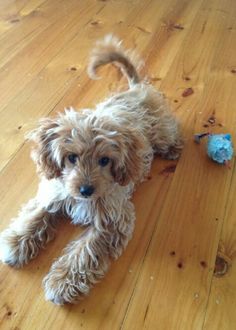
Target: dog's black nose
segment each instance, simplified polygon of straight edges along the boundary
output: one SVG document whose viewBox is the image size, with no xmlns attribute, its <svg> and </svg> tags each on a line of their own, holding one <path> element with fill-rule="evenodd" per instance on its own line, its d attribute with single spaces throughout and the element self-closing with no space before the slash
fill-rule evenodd
<svg viewBox="0 0 236 330">
<path fill-rule="evenodd" d="M 94 188 L 92 185 L 82 185 L 79 190 L 82 196 L 87 197 L 91 196 L 93 193 L 95 189 Z"/>
</svg>

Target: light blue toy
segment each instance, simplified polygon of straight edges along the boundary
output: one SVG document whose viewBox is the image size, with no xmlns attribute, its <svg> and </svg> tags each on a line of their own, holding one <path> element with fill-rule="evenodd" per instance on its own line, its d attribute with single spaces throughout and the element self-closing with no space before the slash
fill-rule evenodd
<svg viewBox="0 0 236 330">
<path fill-rule="evenodd" d="M 194 140 L 195 138 L 195 142 L 200 143 L 200 139 L 206 136 L 208 137 L 207 148 L 207 153 L 210 158 L 216 162 L 220 164 L 228 165 L 228 162 L 232 159 L 234 152 L 232 143 L 231 136 L 230 134 L 218 134 L 202 133 L 204 134 L 199 134 L 195 135 Z"/>
</svg>

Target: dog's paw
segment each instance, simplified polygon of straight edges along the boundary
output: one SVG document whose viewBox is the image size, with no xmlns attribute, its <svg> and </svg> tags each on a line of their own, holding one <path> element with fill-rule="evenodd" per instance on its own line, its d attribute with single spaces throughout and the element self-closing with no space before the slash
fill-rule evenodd
<svg viewBox="0 0 236 330">
<path fill-rule="evenodd" d="M 168 160 L 176 160 L 180 157 L 181 153 L 180 151 L 173 148 L 174 149 L 170 149 L 168 153 L 162 155 L 162 157 Z"/>
<path fill-rule="evenodd" d="M 10 244 L 5 240 L 1 237 L 0 238 L 0 261 L 3 263 L 11 265 L 14 265 L 16 261 L 15 259 L 14 252 Z"/>
<path fill-rule="evenodd" d="M 89 282 L 85 274 L 80 273 L 79 269 L 75 269 L 68 267 L 68 263 L 64 260 L 64 256 L 55 262 L 52 266 L 51 270 L 46 276 L 43 281 L 45 292 L 45 299 L 53 302 L 58 305 L 63 305 L 67 303 L 77 303 L 81 298 L 89 293 L 90 287 Z"/>
<path fill-rule="evenodd" d="M 29 260 L 35 257 L 38 253 L 38 248 L 36 244 L 34 244 L 34 238 L 26 238 L 23 236 L 18 235 L 15 231 L 10 229 L 6 229 L 0 236 L 0 261 L 11 266 L 18 268 L 28 263 Z"/>
<path fill-rule="evenodd" d="M 180 140 L 174 145 L 169 147 L 168 152 L 162 154 L 162 157 L 169 160 L 176 160 L 180 157 L 183 147 L 183 142 L 184 141 Z"/>
<path fill-rule="evenodd" d="M 0 261 L 11 266 L 18 267 L 20 267 L 22 263 L 22 258 L 19 247 L 19 240 L 16 234 L 10 230 L 6 230 L 1 234 L 0 239 Z"/>
</svg>

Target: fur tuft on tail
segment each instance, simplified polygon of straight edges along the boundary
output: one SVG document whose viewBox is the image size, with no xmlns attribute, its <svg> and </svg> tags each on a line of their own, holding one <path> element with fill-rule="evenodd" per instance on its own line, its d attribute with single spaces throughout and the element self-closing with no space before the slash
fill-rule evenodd
<svg viewBox="0 0 236 330">
<path fill-rule="evenodd" d="M 140 78 L 137 72 L 137 68 L 143 63 L 134 59 L 134 55 L 131 51 L 123 49 L 122 45 L 122 41 L 121 41 L 116 37 L 110 34 L 103 39 L 98 41 L 95 47 L 92 51 L 90 61 L 88 67 L 88 74 L 91 79 L 99 79 L 96 74 L 96 71 L 99 67 L 109 63 L 114 63 L 118 67 L 119 67 L 122 72 L 127 78 L 130 85 L 136 84 L 140 82 Z M 137 65 L 134 64 L 138 61 Z"/>
</svg>

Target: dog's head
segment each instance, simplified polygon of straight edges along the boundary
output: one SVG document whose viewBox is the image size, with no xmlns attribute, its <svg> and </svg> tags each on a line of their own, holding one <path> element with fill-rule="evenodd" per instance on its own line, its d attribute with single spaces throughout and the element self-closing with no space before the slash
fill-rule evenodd
<svg viewBox="0 0 236 330">
<path fill-rule="evenodd" d="M 108 193 L 111 187 L 115 183 L 122 185 L 126 185 L 131 181 L 135 182 L 140 180 L 143 173 L 143 151 L 145 147 L 145 143 L 143 137 L 132 128 L 123 127 L 119 122 L 113 120 L 108 117 L 98 117 L 94 112 L 87 110 L 80 112 L 76 112 L 71 109 L 60 115 L 54 119 L 43 119 L 40 123 L 39 127 L 31 134 L 31 138 L 36 144 L 32 154 L 35 161 L 40 172 L 49 179 L 61 177 L 69 194 L 76 199 L 81 198 L 96 198 L 101 197 Z"/>
</svg>

